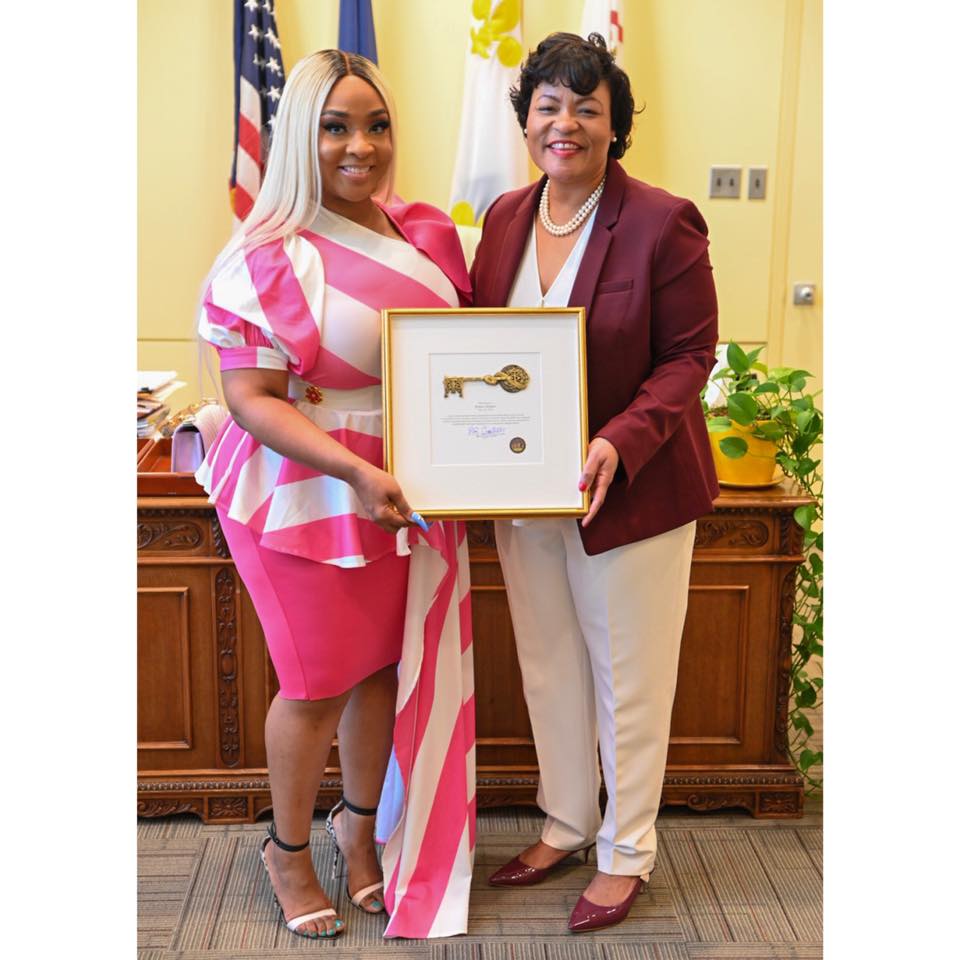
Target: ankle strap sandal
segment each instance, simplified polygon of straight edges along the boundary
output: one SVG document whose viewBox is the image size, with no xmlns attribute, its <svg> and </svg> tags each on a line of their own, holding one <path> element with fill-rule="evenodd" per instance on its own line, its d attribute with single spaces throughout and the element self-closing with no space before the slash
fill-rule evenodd
<svg viewBox="0 0 960 960">
<path fill-rule="evenodd" d="M 299 845 L 294 845 L 288 844 L 278 838 L 276 830 L 275 822 L 271 821 L 268 831 L 268 838 L 281 849 L 287 852 L 297 852 L 307 848 L 309 845 L 309 840 Z"/>
<path fill-rule="evenodd" d="M 348 811 L 360 816 L 375 816 L 377 812 L 377 808 L 365 808 L 354 805 L 343 796 L 330 812 L 328 819 L 332 819 L 335 814 L 345 807 Z"/>
<path fill-rule="evenodd" d="M 333 823 L 334 817 L 345 808 L 355 815 L 367 817 L 371 817 L 377 815 L 377 808 L 364 808 L 353 804 L 343 796 L 330 811 L 325 822 L 325 828 L 334 845 L 334 852 L 332 878 L 336 879 L 339 875 L 339 865 L 343 855 L 338 841 Z M 355 894 L 350 894 L 348 885 L 347 892 L 353 905 L 367 913 L 378 913 L 384 910 L 381 900 L 373 901 L 379 905 L 379 909 L 369 910 L 361 905 L 365 898 L 378 891 L 383 890 L 384 884 L 382 880 L 358 890 Z"/>
<path fill-rule="evenodd" d="M 296 935 L 310 939 L 327 938 L 339 935 L 343 929 L 343 921 L 337 918 L 335 922 L 335 928 L 322 934 L 311 932 L 300 932 L 299 927 L 310 921 L 330 917 L 337 917 L 337 911 L 332 908 L 325 908 L 304 914 L 288 919 L 284 913 L 278 897 L 274 889 L 273 897 L 282 919 L 287 928 Z M 263 839 L 260 850 L 260 857 L 272 890 L 272 879 L 270 875 L 265 852 L 268 844 L 272 842 L 285 852 L 297 852 L 309 848 L 309 841 L 298 845 L 287 844 L 277 836 L 275 822 L 271 822 L 268 831 L 268 835 Z"/>
</svg>

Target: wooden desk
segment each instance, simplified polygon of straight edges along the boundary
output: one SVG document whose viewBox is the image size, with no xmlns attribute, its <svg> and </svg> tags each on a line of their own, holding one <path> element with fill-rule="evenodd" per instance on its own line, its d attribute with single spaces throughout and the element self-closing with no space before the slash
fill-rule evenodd
<svg viewBox="0 0 960 960">
<path fill-rule="evenodd" d="M 143 496 L 138 499 L 138 815 L 150 817 L 185 811 L 197 814 L 206 822 L 253 822 L 270 807 L 264 743 L 264 717 L 278 686 L 252 604 L 236 573 L 214 511 L 202 496 Z M 758 817 L 799 817 L 802 813 L 802 782 L 786 758 L 787 720 L 795 568 L 801 560 L 801 531 L 792 518 L 793 509 L 807 500 L 778 487 L 762 491 L 726 491 L 717 500 L 715 513 L 699 521 L 662 802 L 706 811 L 740 806 Z M 536 803 L 537 768 L 491 521 L 469 524 L 476 678 L 478 803 L 482 806 Z M 318 797 L 318 808 L 328 808 L 341 794 L 338 760 L 335 749 Z"/>
</svg>

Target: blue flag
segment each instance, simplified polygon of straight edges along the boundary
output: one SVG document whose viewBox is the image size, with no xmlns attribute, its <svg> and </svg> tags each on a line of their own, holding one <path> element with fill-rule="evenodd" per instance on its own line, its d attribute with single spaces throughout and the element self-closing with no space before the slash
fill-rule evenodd
<svg viewBox="0 0 960 960">
<path fill-rule="evenodd" d="M 342 51 L 357 53 L 377 64 L 377 52 L 371 4 L 371 0 L 340 0 L 338 46 Z"/>
</svg>

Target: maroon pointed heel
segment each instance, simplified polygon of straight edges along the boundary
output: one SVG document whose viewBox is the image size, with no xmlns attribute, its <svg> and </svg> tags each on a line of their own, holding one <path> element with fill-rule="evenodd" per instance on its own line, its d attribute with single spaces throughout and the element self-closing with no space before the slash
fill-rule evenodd
<svg viewBox="0 0 960 960">
<path fill-rule="evenodd" d="M 569 918 L 568 929 L 576 933 L 590 931 L 614 925 L 620 922 L 626 918 L 636 897 L 644 892 L 647 886 L 647 882 L 638 877 L 631 893 L 620 903 L 609 906 L 596 905 L 584 896 L 580 897 Z"/>
<path fill-rule="evenodd" d="M 589 852 L 596 844 L 591 844 L 584 848 L 568 852 L 566 856 L 550 867 L 542 868 L 534 867 L 524 863 L 517 856 L 501 867 L 488 878 L 488 883 L 493 886 L 528 886 L 538 884 L 544 880 L 570 857 L 580 853 L 584 854 L 584 864 L 588 860 Z"/>
</svg>

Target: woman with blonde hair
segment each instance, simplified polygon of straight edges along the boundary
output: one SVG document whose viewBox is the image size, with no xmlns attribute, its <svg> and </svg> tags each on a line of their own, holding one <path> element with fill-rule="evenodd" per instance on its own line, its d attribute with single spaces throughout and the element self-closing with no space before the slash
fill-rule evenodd
<svg viewBox="0 0 960 960">
<path fill-rule="evenodd" d="M 315 875 L 309 846 L 313 810 L 335 733 L 345 794 L 327 818 L 327 829 L 346 863 L 348 896 L 359 910 L 392 913 L 387 935 L 417 936 L 464 931 L 466 904 L 462 888 L 446 899 L 461 903 L 457 920 L 443 919 L 445 878 L 426 877 L 428 892 L 416 889 L 425 871 L 416 854 L 400 865 L 399 839 L 385 852 L 386 890 L 374 844 L 374 819 L 390 754 L 402 650 L 415 680 L 425 642 L 451 642 L 431 634 L 427 614 L 435 615 L 440 593 L 465 633 L 469 631 L 465 540 L 461 524 L 435 524 L 424 534 L 411 524 L 417 520 L 395 479 L 381 469 L 380 309 L 387 307 L 449 307 L 468 303 L 469 280 L 454 226 L 442 212 L 421 203 L 387 208 L 374 198 L 383 190 L 392 197 L 397 124 L 392 99 L 375 65 L 360 56 L 327 49 L 303 58 L 290 73 L 280 102 L 262 188 L 246 221 L 220 254 L 208 276 L 198 330 L 218 351 L 225 399 L 231 413 L 196 476 L 210 496 L 239 573 L 257 611 L 280 686 L 266 719 L 265 738 L 274 817 L 260 853 L 287 927 L 299 936 L 336 937 L 345 927 Z M 466 761 L 473 746 L 464 710 L 458 702 L 452 731 L 463 736 L 463 760 L 455 772 L 457 808 L 467 821 L 472 788 Z M 437 867 L 437 850 L 456 845 L 449 828 L 441 839 L 420 831 L 418 844 L 431 847 L 429 862 Z M 425 575 L 411 576 L 417 558 L 456 586 L 444 593 Z M 430 677 L 455 690 L 470 677 Z M 400 669 L 407 702 L 415 685 Z M 428 811 L 403 816 L 432 824 Z"/>
</svg>

